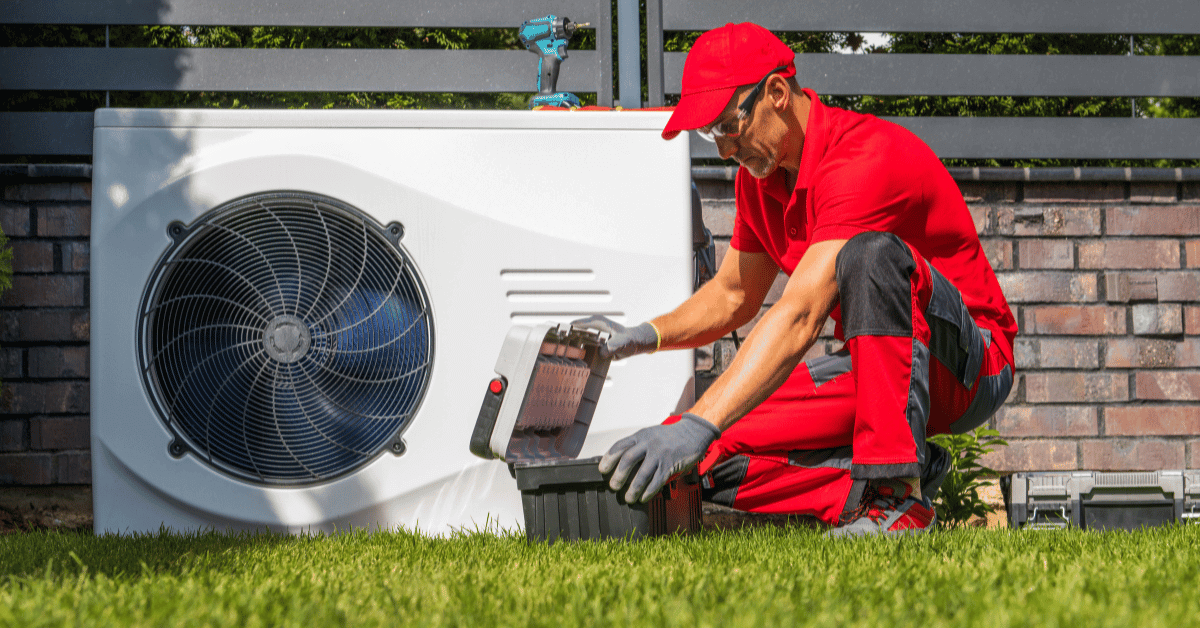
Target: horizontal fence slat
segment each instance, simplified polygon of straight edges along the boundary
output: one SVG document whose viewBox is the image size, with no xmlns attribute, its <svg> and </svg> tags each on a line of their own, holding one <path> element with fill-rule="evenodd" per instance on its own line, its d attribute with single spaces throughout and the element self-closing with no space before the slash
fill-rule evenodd
<svg viewBox="0 0 1200 628">
<path fill-rule="evenodd" d="M 663 29 L 669 31 L 708 30 L 730 22 L 754 21 L 776 31 L 939 32 L 1085 33 L 1154 34 L 1200 34 L 1200 3 L 1195 0 L 806 0 L 801 6 L 791 0 L 762 0 L 740 3 L 723 0 L 663 0 Z"/>
<path fill-rule="evenodd" d="M 92 151 L 93 123 L 94 116 L 92 112 L 67 113 L 61 112 L 0 112 L 0 155 L 90 155 Z"/>
<path fill-rule="evenodd" d="M 1020 96 L 1200 96 L 1200 57 L 1069 55 L 835 54 L 801 54 L 796 57 L 798 82 L 822 94 L 841 95 Z M 685 53 L 666 53 L 664 61 L 667 93 L 679 94 Z"/>
<path fill-rule="evenodd" d="M 1014 118 L 891 117 L 885 118 L 911 130 L 925 141 L 939 157 L 950 159 L 1026 159 L 1035 158 L 1058 159 L 1200 159 L 1200 119 L 1068 118 Z M 700 139 L 692 133 L 691 154 L 693 158 L 719 159 L 715 144 Z"/>
<path fill-rule="evenodd" d="M 536 92 L 538 57 L 526 51 L 470 50 L 271 49 L 42 48 L 0 48 L 0 88 L 14 90 L 206 91 L 381 92 Z M 571 51 L 560 69 L 559 90 L 594 93 L 601 87 L 601 61 L 598 51 Z"/>
<path fill-rule="evenodd" d="M 336 2 L 315 2 L 311 0 L 139 0 L 5 0 L 3 23 L 40 24 L 148 25 L 153 24 L 177 25 L 391 27 L 517 27 L 525 20 L 552 14 L 595 25 L 610 23 L 610 14 L 600 14 L 609 3 L 592 0 L 340 0 Z"/>
</svg>

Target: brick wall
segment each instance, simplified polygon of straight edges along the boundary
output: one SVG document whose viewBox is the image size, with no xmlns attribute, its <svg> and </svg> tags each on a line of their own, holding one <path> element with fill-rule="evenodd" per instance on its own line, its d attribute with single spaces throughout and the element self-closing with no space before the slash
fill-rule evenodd
<svg viewBox="0 0 1200 628">
<path fill-rule="evenodd" d="M 987 461 L 999 470 L 1200 468 L 1200 182 L 1141 180 L 1137 174 L 1084 171 L 1094 181 L 1029 180 L 1019 171 L 973 173 L 956 171 L 981 237 L 1022 328 L 1015 349 L 1020 373 L 1008 405 L 991 421 L 1011 443 Z M 0 376 L 5 381 L 0 415 L 0 485 L 90 484 L 89 429 L 89 283 L 90 167 L 0 167 L 0 221 L 14 248 L 14 288 L 0 299 Z M 705 220 L 716 236 L 719 259 L 727 249 L 734 211 L 730 181 L 701 179 Z M 733 342 L 726 338 L 696 353 L 701 388 L 728 364 L 734 353 Z M 829 327 L 809 357 L 830 353 L 840 346 Z M 1050 179 L 1081 178 L 1080 172 L 1041 172 Z M 784 284 L 781 276 L 767 298 L 776 301 Z M 984 181 L 989 175 L 1023 180 Z M 739 331 L 743 338 L 754 322 Z"/>
<path fill-rule="evenodd" d="M 982 241 L 1021 328 L 1014 348 L 1019 377 L 1007 404 L 990 422 L 1011 444 L 985 461 L 997 470 L 1114 470 L 1200 468 L 1200 184 L 1189 171 L 1064 170 L 1000 171 L 954 170 Z M 714 232 L 720 259 L 727 250 L 734 212 L 731 184 L 722 169 L 711 169 L 701 185 L 706 225 Z M 696 357 L 703 387 L 728 364 L 734 353 L 732 340 L 726 338 L 701 350 Z M 826 354 L 839 348 L 829 325 L 809 357 Z M 769 304 L 779 297 L 785 277 L 779 277 L 767 300 Z"/>
<path fill-rule="evenodd" d="M 90 484 L 88 279 L 90 214 L 90 167 L 40 167 L 43 176 L 29 176 L 27 168 L 4 167 L 0 222 L 13 247 L 13 288 L 0 298 L 0 372 L 4 385 L 0 423 L 0 485 Z"/>
</svg>

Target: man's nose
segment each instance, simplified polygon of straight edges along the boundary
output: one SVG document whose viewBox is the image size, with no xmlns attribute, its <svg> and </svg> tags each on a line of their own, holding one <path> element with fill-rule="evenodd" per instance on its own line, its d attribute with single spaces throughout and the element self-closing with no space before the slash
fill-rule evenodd
<svg viewBox="0 0 1200 628">
<path fill-rule="evenodd" d="M 723 137 L 715 138 L 719 156 L 723 159 L 730 159 L 737 151 L 736 141 Z"/>
</svg>

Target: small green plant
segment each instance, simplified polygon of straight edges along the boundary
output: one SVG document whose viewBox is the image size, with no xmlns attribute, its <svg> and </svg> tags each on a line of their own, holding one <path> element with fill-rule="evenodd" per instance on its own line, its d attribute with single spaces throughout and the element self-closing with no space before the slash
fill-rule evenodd
<svg viewBox="0 0 1200 628">
<path fill-rule="evenodd" d="M 1000 438 L 997 430 L 981 427 L 971 432 L 963 434 L 941 434 L 930 437 L 930 441 L 945 448 L 950 454 L 951 466 L 934 505 L 937 516 L 943 527 L 950 528 L 960 527 L 973 517 L 982 517 L 996 509 L 981 499 L 978 492 L 986 483 L 980 478 L 997 476 L 997 472 L 981 464 L 979 459 L 999 446 L 1006 446 L 1007 442 Z"/>
</svg>

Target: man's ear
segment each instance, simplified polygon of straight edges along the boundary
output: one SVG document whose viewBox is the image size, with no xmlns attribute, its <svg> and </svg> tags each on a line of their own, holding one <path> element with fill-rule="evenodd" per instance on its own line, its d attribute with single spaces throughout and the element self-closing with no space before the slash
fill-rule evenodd
<svg viewBox="0 0 1200 628">
<path fill-rule="evenodd" d="M 791 90 L 790 85 L 786 79 L 778 74 L 774 74 L 769 77 L 765 86 L 765 95 L 770 102 L 773 109 L 778 112 L 782 112 L 790 106 L 790 100 L 793 95 Z"/>
</svg>

